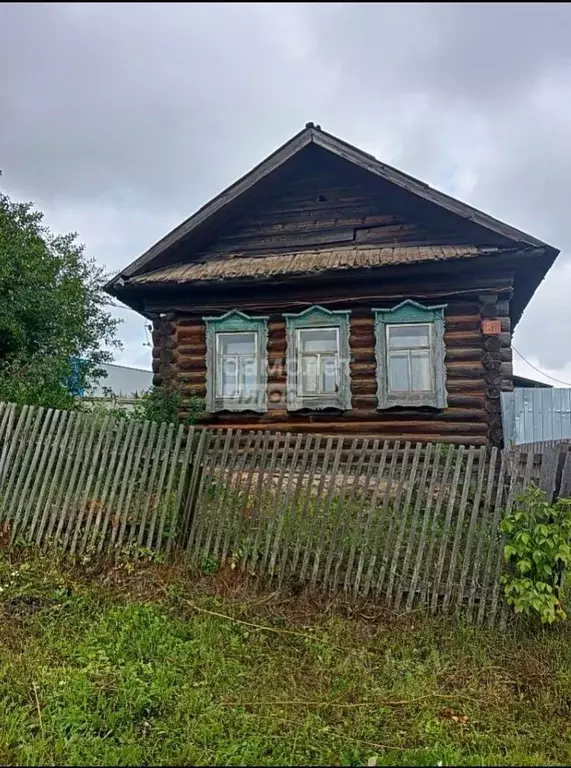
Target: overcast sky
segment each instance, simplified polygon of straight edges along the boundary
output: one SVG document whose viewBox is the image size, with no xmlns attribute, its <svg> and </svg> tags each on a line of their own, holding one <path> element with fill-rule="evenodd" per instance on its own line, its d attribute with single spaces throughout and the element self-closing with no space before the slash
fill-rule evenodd
<svg viewBox="0 0 571 768">
<path fill-rule="evenodd" d="M 186 217 L 311 121 L 383 160 L 561 249 L 560 257 L 528 307 L 515 334 L 514 345 L 534 365 L 571 385 L 571 4 L 187 4 L 62 4 L 4 3 L 0 7 L 0 161 L 2 187 L 12 198 L 35 201 L 53 231 L 77 231 L 88 252 L 113 272 L 126 265 Z M 125 347 L 116 362 L 150 368 L 143 318 L 128 310 L 116 310 L 125 321 L 120 332 Z M 516 373 L 543 378 L 515 355 Z"/>
</svg>

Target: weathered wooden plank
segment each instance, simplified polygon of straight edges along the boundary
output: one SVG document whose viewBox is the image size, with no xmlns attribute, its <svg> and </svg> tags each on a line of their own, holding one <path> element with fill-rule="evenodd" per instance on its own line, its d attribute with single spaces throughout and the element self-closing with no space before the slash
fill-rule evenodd
<svg viewBox="0 0 571 768">
<path fill-rule="evenodd" d="M 284 543 L 281 561 L 279 569 L 278 586 L 281 588 L 285 574 L 290 552 L 290 544 L 292 547 L 292 558 L 295 551 L 295 541 L 298 528 L 304 522 L 300 521 L 301 509 L 297 510 L 300 503 L 300 496 L 303 490 L 307 464 L 311 454 L 314 457 L 315 453 L 312 449 L 312 443 L 314 439 L 312 435 L 299 435 L 304 442 L 301 465 L 297 474 L 297 481 L 292 501 L 291 512 L 288 521 L 288 525 L 284 533 Z M 307 491 L 306 498 L 309 494 L 309 490 Z"/>
<path fill-rule="evenodd" d="M 256 434 L 253 451 L 250 460 L 250 465 L 246 475 L 245 486 L 240 491 L 237 501 L 237 506 L 240 510 L 240 515 L 238 519 L 236 527 L 235 543 L 233 550 L 237 553 L 242 550 L 241 560 L 243 560 L 250 543 L 254 536 L 254 532 L 250 523 L 254 502 L 250 496 L 253 477 L 263 443 L 263 433 L 260 432 Z M 283 459 L 283 466 L 285 467 L 285 459 Z"/>
<path fill-rule="evenodd" d="M 376 519 L 369 563 L 366 574 L 363 587 L 363 595 L 366 597 L 373 585 L 374 574 L 374 570 L 377 559 L 377 552 L 379 547 L 381 531 L 385 524 L 387 518 L 390 500 L 391 491 L 394 480 L 397 464 L 398 454 L 400 446 L 400 442 L 396 441 L 392 447 L 392 453 L 388 477 L 386 486 L 384 490 L 384 497 L 382 510 L 377 510 L 376 503 L 377 498 L 381 485 L 378 477 L 375 489 L 373 499 L 371 503 L 371 513 Z M 409 446 L 407 442 L 405 446 L 405 452 L 404 456 L 408 457 Z M 359 583 L 357 579 L 356 586 L 358 590 Z"/>
<path fill-rule="evenodd" d="M 422 513 L 422 523 L 416 558 L 406 603 L 405 609 L 408 611 L 412 610 L 420 575 L 423 558 L 425 554 L 426 542 L 432 506 L 435 500 L 436 486 L 440 466 L 441 454 L 441 446 L 437 444 L 434 448 L 434 454 L 431 477 L 427 492 L 426 501 L 426 505 Z"/>
<path fill-rule="evenodd" d="M 168 458 L 170 465 L 167 482 L 162 494 L 164 501 L 163 509 L 158 528 L 156 549 L 160 551 L 164 549 L 163 540 L 167 517 L 169 512 L 174 516 L 176 512 L 171 499 L 171 495 L 177 469 L 184 431 L 184 425 L 180 424 L 177 433 L 174 446 Z"/>
<path fill-rule="evenodd" d="M 88 429 L 86 442 L 81 444 L 81 448 L 79 454 L 75 457 L 76 463 L 81 464 L 76 486 L 72 488 L 71 495 L 72 504 L 66 522 L 66 526 L 62 528 L 61 535 L 63 540 L 62 545 L 64 551 L 68 549 L 72 535 L 80 513 L 79 502 L 79 494 L 85 482 L 85 478 L 91 467 L 92 458 L 91 452 L 93 441 L 97 431 L 97 421 L 91 418 L 85 423 Z"/>
<path fill-rule="evenodd" d="M 473 462 L 475 450 L 474 446 L 469 446 L 464 475 L 464 479 L 461 498 L 457 516 L 456 530 L 454 536 L 450 561 L 448 567 L 448 575 L 445 586 L 445 591 L 442 603 L 442 610 L 446 611 L 451 601 L 457 562 L 463 530 L 463 527 L 472 475 Z"/>
<path fill-rule="evenodd" d="M 54 409 L 47 409 L 45 415 L 34 454 L 33 462 L 29 469 L 29 473 L 33 478 L 32 486 L 24 499 L 24 509 L 21 521 L 16 518 L 13 523 L 11 542 L 13 543 L 18 532 L 25 538 L 28 532 L 27 528 L 34 502 L 37 500 L 37 494 L 43 479 L 43 467 L 46 459 L 49 453 L 50 445 L 50 436 L 52 433 L 52 428 L 57 418 L 58 414 Z M 14 471 L 21 472 L 21 466 L 14 465 Z"/>
<path fill-rule="evenodd" d="M 161 502 L 161 497 L 168 467 L 168 459 L 170 458 L 175 426 L 174 424 L 169 424 L 167 430 L 164 452 L 164 457 L 156 457 L 161 461 L 161 465 L 156 490 L 156 502 L 153 507 L 146 546 L 149 550 L 153 545 L 154 537 L 158 514 L 159 506 Z"/>
<path fill-rule="evenodd" d="M 272 447 L 270 456 L 270 460 L 267 473 L 260 468 L 261 472 L 259 479 L 258 488 L 260 495 L 260 503 L 259 510 L 256 514 L 256 525 L 253 529 L 253 539 L 251 548 L 250 569 L 254 570 L 259 567 L 260 553 L 260 548 L 262 544 L 262 539 L 264 522 L 267 522 L 273 511 L 272 495 L 264 492 L 264 486 L 266 482 L 266 478 L 269 478 L 270 489 L 277 460 L 280 441 L 275 432 L 272 437 Z M 247 546 L 250 547 L 249 541 Z"/>
<path fill-rule="evenodd" d="M 69 414 L 64 411 L 56 411 L 53 418 L 51 428 L 46 437 L 46 444 L 45 449 L 46 459 L 46 463 L 38 468 L 38 473 L 42 478 L 42 482 L 38 492 L 34 511 L 30 517 L 30 525 L 26 534 L 26 538 L 31 542 L 40 522 L 43 508 L 48 490 L 53 480 L 53 466 L 59 454 L 59 445 L 65 426 L 67 418 Z M 30 512 L 34 500 L 30 498 Z"/>
<path fill-rule="evenodd" d="M 314 530 L 317 523 L 319 506 L 327 472 L 333 439 L 331 436 L 326 439 L 325 453 L 320 471 L 320 476 L 316 497 L 313 503 L 313 514 L 310 516 L 307 515 L 308 506 L 311 501 L 311 490 L 315 473 L 317 461 L 317 454 L 318 442 L 315 447 L 316 450 L 310 472 L 310 478 L 302 517 L 302 521 L 307 523 L 301 528 L 296 548 L 292 570 L 296 577 L 297 558 L 300 552 L 303 533 L 307 530 L 307 537 L 305 541 L 305 545 L 299 577 L 300 581 L 304 581 L 308 565 L 311 550 L 310 545 L 313 539 Z"/>
<path fill-rule="evenodd" d="M 45 535 L 45 541 L 56 546 L 58 545 L 56 534 L 57 527 L 62 519 L 62 512 L 67 494 L 71 473 L 73 470 L 77 449 L 85 429 L 88 418 L 87 414 L 76 414 L 69 440 L 65 448 L 65 463 L 62 470 L 60 478 L 55 489 L 52 507 Z"/>
<path fill-rule="evenodd" d="M 466 602 L 469 595 L 465 593 L 467 578 L 471 563 L 471 555 L 475 538 L 476 523 L 479 515 L 481 499 L 483 494 L 485 473 L 487 468 L 487 450 L 483 447 L 478 450 L 478 469 L 474 499 L 472 503 L 472 510 L 468 527 L 460 577 L 457 592 L 456 607 L 455 612 L 457 616 L 460 612 L 461 605 Z M 476 571 L 473 572 L 474 581 L 477 576 Z"/>
<path fill-rule="evenodd" d="M 96 475 L 100 454 L 103 444 L 106 432 L 106 428 L 109 417 L 106 417 L 101 425 L 94 423 L 99 436 L 92 456 L 89 446 L 86 453 L 85 467 L 90 469 L 87 480 L 84 484 L 80 481 L 78 486 L 80 490 L 83 484 L 83 493 L 80 501 L 77 520 L 75 524 L 70 547 L 70 552 L 72 555 L 75 553 L 81 532 L 81 528 L 87 508 L 90 491 Z"/>
<path fill-rule="evenodd" d="M 472 621 L 474 607 L 477 589 L 481 586 L 483 558 L 483 554 L 487 538 L 491 530 L 489 516 L 494 485 L 496 478 L 496 466 L 498 450 L 495 446 L 491 451 L 488 463 L 488 473 L 484 503 L 474 559 L 473 574 L 470 586 L 466 616 L 468 621 Z"/>
<path fill-rule="evenodd" d="M 248 436 L 247 447 L 238 458 L 234 481 L 231 487 L 229 499 L 229 504 L 227 501 L 228 515 L 226 523 L 221 554 L 221 567 L 225 564 L 230 551 L 230 547 L 233 531 L 236 527 L 235 521 L 237 516 L 243 513 L 239 506 L 239 492 L 241 481 L 246 464 L 248 452 L 254 441 L 256 434 L 254 431 L 249 431 Z"/>
<path fill-rule="evenodd" d="M 208 523 L 203 550 L 205 559 L 209 557 L 214 535 L 215 525 L 220 522 L 220 516 L 224 495 L 224 490 L 226 486 L 225 477 L 232 441 L 234 434 L 232 430 L 228 430 L 225 434 L 221 433 L 221 437 L 224 436 L 221 460 L 218 469 L 218 481 L 214 497 L 211 504 L 211 514 Z"/>
<path fill-rule="evenodd" d="M 273 545 L 269 568 L 269 577 L 273 579 L 277 559 L 280 551 L 280 545 L 287 549 L 287 539 L 282 543 L 282 534 L 288 514 L 289 507 L 293 490 L 295 471 L 298 462 L 303 436 L 304 435 L 298 434 L 294 446 L 294 453 L 291 462 L 287 485 L 282 505 L 280 507 L 278 523 Z"/>
<path fill-rule="evenodd" d="M 424 561 L 424 577 L 420 578 L 421 588 L 421 596 L 420 601 L 424 604 L 429 605 L 430 601 L 430 592 L 435 580 L 436 561 L 434 560 L 438 535 L 438 529 L 441 512 L 449 485 L 449 478 L 453 461 L 457 451 L 456 446 L 449 445 L 441 479 L 438 483 L 438 491 L 431 523 L 430 528 L 430 540 L 427 555 Z"/>
<path fill-rule="evenodd" d="M 147 521 L 151 510 L 151 506 L 153 499 L 153 491 L 160 464 L 160 458 L 163 448 L 167 431 L 167 424 L 163 422 L 160 425 L 154 448 L 154 452 L 149 454 L 149 459 L 151 463 L 151 470 L 147 485 L 144 491 L 145 502 L 140 522 L 137 540 L 139 549 L 143 546 L 146 530 Z"/>
<path fill-rule="evenodd" d="M 214 518 L 216 507 L 217 486 L 216 479 L 217 468 L 220 452 L 223 445 L 223 430 L 210 430 L 209 436 L 205 446 L 199 485 L 197 487 L 197 493 L 195 504 L 197 523 L 194 539 L 194 548 L 199 552 L 203 561 L 209 556 L 205 547 L 210 525 L 214 525 Z M 216 490 L 211 500 L 211 493 L 214 484 Z"/>
<path fill-rule="evenodd" d="M 372 471 L 369 480 L 372 476 L 376 480 L 373 491 L 372 499 L 370 500 L 369 509 L 362 538 L 360 543 L 361 547 L 358 560 L 356 573 L 352 588 L 353 597 L 355 600 L 359 593 L 359 589 L 367 552 L 371 538 L 372 526 L 376 510 L 376 501 L 378 496 L 380 485 L 380 479 L 382 478 L 389 448 L 389 442 L 385 440 L 383 446 L 379 459 L 379 463 L 375 476 L 375 459 L 374 454 L 370 459 L 368 471 Z M 363 498 L 363 514 L 364 516 L 367 504 L 365 491 Z M 347 576 L 349 580 L 351 579 L 351 569 L 348 569 Z M 392 453 L 395 462 L 396 464 L 396 453 Z M 347 589 L 351 582 L 346 580 Z M 368 483 L 365 490 L 368 491 Z M 373 546 L 373 552 L 377 551 Z M 378 440 L 375 441 L 378 447 Z"/>
<path fill-rule="evenodd" d="M 332 527 L 328 552 L 325 562 L 325 567 L 322 582 L 322 591 L 326 592 L 329 587 L 329 578 L 334 556 L 337 556 L 337 565 L 343 560 L 343 550 L 337 553 L 336 548 L 338 542 L 343 542 L 344 536 L 348 523 L 348 519 L 351 513 L 351 506 L 345 504 L 348 478 L 353 468 L 353 463 L 357 457 L 357 447 L 359 442 L 356 438 L 351 441 L 348 459 L 345 464 L 343 473 L 341 479 L 341 486 L 340 491 L 331 515 Z"/>
<path fill-rule="evenodd" d="M 137 504 L 133 516 L 133 522 L 130 526 L 128 540 L 128 545 L 132 546 L 132 542 L 138 537 L 142 527 L 142 511 L 149 496 L 147 492 L 147 486 L 149 479 L 149 473 L 151 465 L 151 460 L 157 443 L 155 438 L 158 426 L 157 422 L 152 422 L 150 425 L 147 444 L 143 466 L 140 474 L 139 489 L 137 496 Z M 93 493 L 96 499 L 98 492 L 98 485 Z M 103 460 L 105 463 L 106 459 L 105 454 Z M 109 449 L 106 444 L 106 451 Z"/>
<path fill-rule="evenodd" d="M 373 471 L 377 458 L 378 452 L 379 440 L 375 438 L 372 442 L 372 447 L 370 455 L 367 450 L 369 441 L 367 438 L 363 445 L 359 466 L 356 473 L 358 477 L 362 474 L 363 466 L 366 466 L 363 489 L 357 504 L 357 512 L 355 522 L 352 530 L 353 534 L 352 543 L 346 567 L 343 588 L 345 592 L 349 592 L 352 579 L 353 567 L 354 567 L 358 546 L 361 545 L 361 552 L 363 551 L 365 542 L 363 524 L 363 518 L 366 506 L 367 496 Z M 339 569 L 336 567 L 335 580 L 335 584 L 339 583 Z M 358 498 L 355 494 L 354 498 Z"/>
<path fill-rule="evenodd" d="M 54 498 L 57 494 L 61 484 L 61 475 L 67 453 L 67 446 L 77 417 L 76 413 L 72 412 L 68 414 L 65 432 L 57 451 L 57 460 L 51 480 L 48 496 L 45 503 L 36 538 L 36 545 L 42 546 L 45 531 L 51 516 L 50 511 L 53 513 L 52 504 Z"/>
<path fill-rule="evenodd" d="M 389 525 L 382 556 L 380 572 L 374 590 L 375 597 L 379 597 L 383 587 L 386 574 L 390 572 L 389 568 L 390 558 L 390 549 L 393 542 L 393 531 L 398 531 L 397 523 L 398 519 L 402 514 L 401 505 L 402 496 L 407 485 L 407 478 L 409 470 L 409 460 L 411 445 L 410 441 L 405 442 L 405 450 L 402 460 L 401 469 L 394 502 L 392 506 Z M 390 498 L 387 494 L 385 498 L 386 505 L 390 505 Z M 383 516 L 386 520 L 385 509 L 388 513 L 388 506 L 384 506 Z M 415 460 L 416 452 L 413 456 L 413 461 Z"/>
<path fill-rule="evenodd" d="M 435 580 L 430 605 L 432 613 L 436 612 L 440 592 L 446 549 L 448 541 L 450 527 L 463 462 L 465 447 L 461 445 L 457 452 L 456 465 L 450 490 L 450 495 L 446 513 L 437 563 Z"/>
<path fill-rule="evenodd" d="M 431 463 L 434 446 L 428 443 L 423 452 L 423 461 L 419 485 L 417 491 L 410 528 L 404 557 L 400 571 L 400 576 L 394 602 L 394 609 L 399 610 L 404 591 L 407 585 L 408 569 L 410 560 L 414 546 L 416 543 L 416 533 L 418 525 L 420 509 L 422 504 L 427 509 L 428 500 L 425 496 L 427 478 Z"/>
<path fill-rule="evenodd" d="M 389 578 L 386 593 L 386 603 L 391 604 L 393 597 L 393 588 L 395 584 L 396 575 L 400 557 L 402 553 L 401 550 L 413 492 L 414 491 L 416 478 L 421 457 L 423 453 L 423 447 L 421 443 L 417 443 L 413 456 L 412 468 L 410 475 L 407 480 L 407 490 L 405 502 L 402 511 L 400 511 L 401 521 L 395 541 L 395 546 L 389 573 Z"/>
<path fill-rule="evenodd" d="M 186 434 L 186 443 L 182 457 L 178 486 L 177 487 L 175 505 L 175 512 L 168 535 L 166 549 L 166 555 L 169 556 L 177 539 L 177 528 L 183 509 L 185 491 L 190 464 L 192 451 L 194 446 L 194 440 L 196 429 L 193 425 L 185 430 Z"/>
<path fill-rule="evenodd" d="M 345 543 L 346 539 L 349 535 L 351 541 L 356 542 L 360 534 L 354 515 L 356 506 L 358 519 L 365 499 L 359 496 L 359 486 L 368 451 L 369 439 L 365 438 L 360 444 L 354 460 L 358 459 L 353 474 L 353 492 L 349 494 L 349 499 L 342 517 L 342 524 L 337 539 L 340 544 L 341 551 L 335 559 L 335 565 L 331 582 L 331 591 L 335 590 L 340 583 L 340 575 L 343 564 L 345 564 L 345 569 L 348 573 L 351 550 L 348 553 Z"/>
<path fill-rule="evenodd" d="M 129 422 L 121 446 L 112 477 L 109 498 L 106 502 L 106 511 L 102 521 L 102 525 L 96 550 L 100 553 L 104 550 L 105 540 L 110 520 L 114 510 L 114 502 L 117 491 L 123 477 L 123 473 L 124 463 L 130 447 L 135 428 L 135 422 Z"/>
<path fill-rule="evenodd" d="M 150 422 L 145 421 L 142 425 L 139 433 L 133 443 L 132 450 L 129 457 L 133 459 L 132 464 L 128 463 L 124 474 L 125 478 L 123 485 L 124 489 L 124 503 L 117 506 L 116 519 L 116 524 L 113 529 L 113 533 L 111 546 L 115 546 L 117 550 L 120 550 L 123 544 L 127 523 L 130 513 L 131 503 L 133 496 L 136 483 L 139 476 L 139 470 L 150 427 Z M 177 464 L 173 461 L 172 466 L 173 472 Z M 152 446 L 148 445 L 148 452 L 152 451 Z"/>
<path fill-rule="evenodd" d="M 501 453 L 500 469 L 497 481 L 496 492 L 491 528 L 491 536 L 487 554 L 481 591 L 481 596 L 476 619 L 478 625 L 481 625 L 485 617 L 486 609 L 489 603 L 488 592 L 492 576 L 492 570 L 494 561 L 498 556 L 503 557 L 503 549 L 499 535 L 498 527 L 503 508 L 504 484 L 508 462 L 508 456 L 506 450 Z M 511 473 L 511 483 L 515 485 L 515 473 Z M 515 451 L 518 455 L 520 451 Z"/>
<path fill-rule="evenodd" d="M 184 515 L 182 537 L 188 532 L 186 544 L 186 550 L 193 563 L 196 565 L 199 552 L 198 548 L 194 546 L 196 534 L 198 532 L 202 517 L 200 510 L 197 509 L 197 499 L 201 481 L 203 468 L 203 463 L 206 449 L 211 437 L 210 432 L 206 430 L 202 430 L 193 460 L 193 467 L 191 475 L 187 505 Z M 184 539 L 182 543 L 184 547 Z"/>
<path fill-rule="evenodd" d="M 291 572 L 298 578 L 297 565 L 300 558 L 304 532 L 313 524 L 313 517 L 309 518 L 307 512 L 311 498 L 311 493 L 310 491 L 313 486 L 313 479 L 315 475 L 319 453 L 319 446 L 324 438 L 320 435 L 316 435 L 315 442 L 313 449 L 313 454 L 307 480 L 307 490 L 303 504 L 303 508 L 299 517 L 299 524 L 296 543 L 291 565 Z M 328 454 L 331 447 L 331 442 L 333 438 L 329 438 L 326 442 L 326 449 Z M 305 559 L 305 551 L 303 554 Z"/>
<path fill-rule="evenodd" d="M 311 587 L 315 588 L 317 581 L 319 565 L 323 546 L 325 533 L 330 513 L 331 502 L 336 483 L 344 440 L 343 438 L 337 438 L 337 443 L 334 455 L 330 481 L 326 493 L 323 508 L 316 504 L 316 510 L 321 508 L 321 525 L 316 526 L 317 536 L 316 536 L 314 553 L 313 568 L 311 574 Z M 308 543 L 308 552 L 311 552 L 313 544 L 313 539 Z M 325 472 L 322 479 L 326 478 Z"/>
<path fill-rule="evenodd" d="M 275 502 L 272 506 L 271 514 L 268 515 L 267 524 L 266 535 L 263 553 L 259 571 L 261 575 L 265 575 L 270 553 L 271 541 L 275 526 L 279 516 L 276 512 L 279 508 L 279 501 L 285 474 L 287 463 L 285 456 L 282 459 L 275 495 Z M 284 454 L 287 454 L 292 435 L 286 432 L 285 441 Z"/>
<path fill-rule="evenodd" d="M 102 423 L 101 430 L 100 444 L 98 448 L 98 453 L 101 457 L 98 462 L 94 462 L 94 467 L 97 471 L 95 479 L 95 485 L 92 492 L 90 492 L 90 482 L 86 488 L 87 494 L 84 503 L 85 507 L 89 501 L 87 511 L 87 515 L 83 535 L 79 543 L 78 552 L 83 554 L 87 545 L 87 541 L 92 531 L 92 526 L 94 523 L 94 514 L 99 498 L 99 493 L 105 478 L 110 473 L 109 457 L 109 453 L 115 440 L 116 434 L 116 422 L 112 417 L 106 416 Z M 74 542 L 72 542 L 72 551 L 74 546 Z"/>
<path fill-rule="evenodd" d="M 21 411 L 14 427 L 13 423 L 18 412 L 15 407 L 10 414 L 7 429 L 11 439 L 6 439 L 6 444 L 1 457 L 0 474 L 0 488 L 3 488 L 7 478 L 12 479 L 12 463 L 17 461 L 18 456 L 23 447 L 23 443 L 19 440 L 22 429 L 26 430 L 35 411 L 30 406 L 24 405 Z M 6 490 L 6 498 L 10 493 Z M 0 511 L 0 520 L 1 518 L 1 509 Z"/>
<path fill-rule="evenodd" d="M 35 476 L 34 470 L 43 446 L 40 440 L 36 440 L 38 431 L 44 420 L 45 409 L 40 406 L 35 413 L 35 418 L 32 424 L 25 451 L 17 472 L 12 472 L 3 496 L 3 506 L 5 510 L 5 520 L 11 522 L 14 536 L 24 505 L 28 502 L 29 488 Z"/>
</svg>

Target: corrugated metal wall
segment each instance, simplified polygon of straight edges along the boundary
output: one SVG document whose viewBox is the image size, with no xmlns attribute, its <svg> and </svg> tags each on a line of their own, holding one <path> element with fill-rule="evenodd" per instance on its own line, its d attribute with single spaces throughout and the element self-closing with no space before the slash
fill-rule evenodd
<svg viewBox="0 0 571 768">
<path fill-rule="evenodd" d="M 563 388 L 517 388 L 512 392 L 505 392 L 501 394 L 502 417 L 504 438 L 505 444 L 522 444 L 550 440 L 567 439 L 571 438 L 571 389 Z"/>
</svg>

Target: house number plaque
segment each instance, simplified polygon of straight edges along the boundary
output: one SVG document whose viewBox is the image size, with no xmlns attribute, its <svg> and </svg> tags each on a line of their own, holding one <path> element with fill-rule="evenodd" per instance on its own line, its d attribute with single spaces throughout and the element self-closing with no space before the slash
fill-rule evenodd
<svg viewBox="0 0 571 768">
<path fill-rule="evenodd" d="M 482 325 L 482 330 L 483 334 L 488 335 L 497 335 L 501 333 L 501 324 L 499 320 L 483 320 Z"/>
</svg>

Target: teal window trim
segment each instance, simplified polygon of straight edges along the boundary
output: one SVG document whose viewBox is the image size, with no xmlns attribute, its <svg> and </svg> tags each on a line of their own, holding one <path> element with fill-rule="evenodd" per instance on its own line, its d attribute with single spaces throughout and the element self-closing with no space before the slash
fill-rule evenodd
<svg viewBox="0 0 571 768">
<path fill-rule="evenodd" d="M 312 306 L 300 313 L 283 313 L 286 320 L 287 352 L 286 366 L 287 370 L 287 407 L 290 412 L 303 409 L 318 410 L 333 408 L 344 410 L 351 410 L 350 369 L 350 348 L 349 344 L 350 322 L 350 311 L 332 311 L 319 306 Z M 301 390 L 300 378 L 298 374 L 298 331 L 302 329 L 318 329 L 321 328 L 338 328 L 338 391 L 331 394 L 310 395 L 304 394 Z"/>
<path fill-rule="evenodd" d="M 229 411 L 253 411 L 262 413 L 267 411 L 267 364 L 268 316 L 249 316 L 238 310 L 232 310 L 219 317 L 203 317 L 206 327 L 206 412 Z M 254 399 L 244 400 L 237 398 L 230 398 L 217 395 L 217 378 L 219 371 L 217 356 L 217 334 L 252 332 L 256 334 L 255 352 L 256 356 L 256 395 Z"/>
<path fill-rule="evenodd" d="M 373 309 L 375 319 L 377 399 L 377 409 L 384 409 L 396 406 L 413 407 L 427 406 L 441 409 L 447 406 L 444 331 L 444 313 L 446 305 L 425 306 L 407 299 L 392 309 Z M 387 346 L 387 326 L 404 324 L 431 324 L 430 340 L 430 361 L 433 385 L 431 391 L 405 392 L 391 393 L 388 386 L 389 366 L 389 358 Z"/>
</svg>

